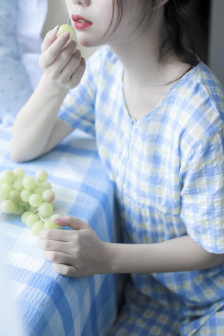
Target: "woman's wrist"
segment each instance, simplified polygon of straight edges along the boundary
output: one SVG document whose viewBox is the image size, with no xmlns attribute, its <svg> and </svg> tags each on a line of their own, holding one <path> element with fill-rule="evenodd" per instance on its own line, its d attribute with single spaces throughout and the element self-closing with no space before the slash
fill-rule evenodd
<svg viewBox="0 0 224 336">
<path fill-rule="evenodd" d="M 143 252 L 143 245 L 137 244 L 130 244 L 108 243 L 104 243 L 105 251 L 105 258 L 104 267 L 105 273 L 109 274 L 124 273 L 131 273 L 142 272 L 138 269 L 139 267 L 139 262 L 138 258 Z"/>
<path fill-rule="evenodd" d="M 120 244 L 114 243 L 103 242 L 104 252 L 103 260 L 102 265 L 102 273 L 105 274 L 112 274 L 119 273 L 118 269 L 117 268 L 117 261 L 118 245 Z"/>
<path fill-rule="evenodd" d="M 57 83 L 50 78 L 44 73 L 41 80 L 45 83 L 47 87 L 58 95 L 61 95 L 65 97 L 68 94 L 69 90 L 68 88 L 64 87 L 61 85 Z"/>
</svg>

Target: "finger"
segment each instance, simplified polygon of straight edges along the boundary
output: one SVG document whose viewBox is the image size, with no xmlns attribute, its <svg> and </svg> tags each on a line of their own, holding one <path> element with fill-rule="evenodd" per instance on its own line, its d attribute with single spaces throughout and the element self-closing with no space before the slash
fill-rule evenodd
<svg viewBox="0 0 224 336">
<path fill-rule="evenodd" d="M 56 27 L 48 32 L 45 37 L 42 43 L 41 47 L 41 51 L 44 52 L 50 47 L 57 38 L 57 34 L 59 27 L 58 25 L 57 27 Z"/>
<path fill-rule="evenodd" d="M 55 221 L 58 225 L 65 226 L 70 226 L 72 229 L 77 230 L 85 229 L 90 228 L 89 224 L 77 218 L 70 216 L 64 216 L 60 218 L 56 218 Z"/>
<path fill-rule="evenodd" d="M 57 264 L 64 264 L 70 266 L 73 264 L 74 260 L 75 259 L 71 256 L 67 254 L 62 252 L 50 251 L 44 251 L 44 256 L 46 259 L 47 260 Z"/>
<path fill-rule="evenodd" d="M 69 238 L 71 234 L 67 233 L 69 232 L 68 230 L 64 230 L 50 229 L 43 229 L 45 230 L 41 230 L 39 234 L 39 237 L 47 240 L 51 240 L 63 242 L 69 242 L 70 240 Z M 55 219 L 54 221 L 56 221 Z"/>
<path fill-rule="evenodd" d="M 81 59 L 80 63 L 78 67 L 72 75 L 71 78 L 71 87 L 76 87 L 80 82 L 85 72 L 86 67 L 86 63 L 84 58 L 82 56 Z"/>
<path fill-rule="evenodd" d="M 75 53 L 72 54 L 70 59 L 63 69 L 62 70 L 59 76 L 62 83 L 65 82 L 69 81 L 70 82 L 72 75 L 77 68 L 79 67 L 81 59 L 81 52 L 78 50 L 76 50 Z"/>
<path fill-rule="evenodd" d="M 40 238 L 38 241 L 38 246 L 44 250 L 45 251 L 56 251 L 63 252 L 68 254 L 69 247 L 69 243 L 67 242 L 65 242 L 53 240 L 44 239 Z"/>
<path fill-rule="evenodd" d="M 73 266 L 72 266 L 61 264 L 52 263 L 52 266 L 55 271 L 60 274 L 65 276 L 78 277 L 79 277 L 79 271 Z"/>
<path fill-rule="evenodd" d="M 70 34 L 68 33 L 66 33 L 62 35 L 52 44 L 50 46 L 40 57 L 39 63 L 40 63 L 41 68 L 45 69 L 46 68 L 53 63 L 60 54 L 64 46 L 65 46 L 69 39 Z"/>
<path fill-rule="evenodd" d="M 63 70 L 63 75 L 66 67 L 67 73 L 71 73 L 75 70 L 71 68 L 69 62 L 74 59 L 77 63 L 75 66 L 75 68 L 79 65 L 81 57 L 81 52 L 77 49 L 76 51 L 76 48 L 77 44 L 73 41 L 69 41 L 60 54 L 50 67 L 52 72 L 56 78 L 60 76 L 61 79 L 61 74 Z"/>
</svg>

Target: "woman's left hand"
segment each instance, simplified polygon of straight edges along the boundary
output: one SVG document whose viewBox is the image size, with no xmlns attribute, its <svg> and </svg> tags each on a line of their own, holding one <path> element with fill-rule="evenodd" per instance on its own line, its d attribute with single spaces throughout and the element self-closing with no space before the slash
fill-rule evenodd
<svg viewBox="0 0 224 336">
<path fill-rule="evenodd" d="M 39 234 L 40 238 L 38 242 L 39 247 L 43 249 L 45 258 L 52 262 L 52 266 L 56 272 L 60 273 L 60 274 L 72 277 L 83 277 L 106 273 L 106 267 L 108 263 L 106 249 L 106 244 L 100 240 L 89 224 L 71 216 L 64 216 L 56 221 L 59 226 L 68 226 L 75 230 L 60 230 L 52 229 L 42 230 Z"/>
</svg>

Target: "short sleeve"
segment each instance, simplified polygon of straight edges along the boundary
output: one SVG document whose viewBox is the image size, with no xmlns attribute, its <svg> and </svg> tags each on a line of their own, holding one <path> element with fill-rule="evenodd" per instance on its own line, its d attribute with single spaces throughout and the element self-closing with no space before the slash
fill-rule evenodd
<svg viewBox="0 0 224 336">
<path fill-rule="evenodd" d="M 75 88 L 70 90 L 63 103 L 58 115 L 60 119 L 69 124 L 72 128 L 77 128 L 91 135 L 95 136 L 95 101 L 97 86 L 97 79 L 100 74 L 100 61 L 103 56 L 101 49 L 95 53 L 87 60 L 86 69 L 85 73 L 79 85 Z"/>
<path fill-rule="evenodd" d="M 199 146 L 193 150 L 186 161 L 183 165 L 181 173 L 182 184 L 181 197 L 182 204 L 181 209 L 181 217 L 186 226 L 187 232 L 192 239 L 199 245 L 209 252 L 219 254 L 224 253 L 224 133 L 223 128 L 205 141 Z"/>
</svg>

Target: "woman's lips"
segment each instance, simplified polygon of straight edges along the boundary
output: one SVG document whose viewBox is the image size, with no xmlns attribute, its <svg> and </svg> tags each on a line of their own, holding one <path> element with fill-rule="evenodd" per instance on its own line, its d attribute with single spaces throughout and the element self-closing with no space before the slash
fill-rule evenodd
<svg viewBox="0 0 224 336">
<path fill-rule="evenodd" d="M 79 15 L 72 15 L 72 19 L 74 22 L 75 29 L 83 29 L 87 28 L 93 24 L 93 23 L 84 18 Z"/>
</svg>

